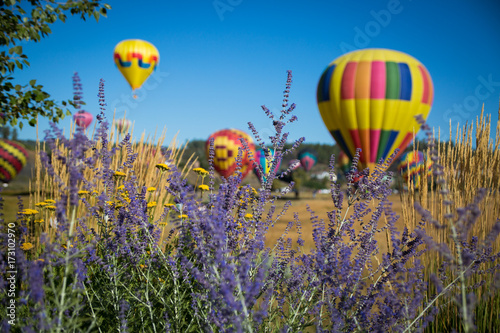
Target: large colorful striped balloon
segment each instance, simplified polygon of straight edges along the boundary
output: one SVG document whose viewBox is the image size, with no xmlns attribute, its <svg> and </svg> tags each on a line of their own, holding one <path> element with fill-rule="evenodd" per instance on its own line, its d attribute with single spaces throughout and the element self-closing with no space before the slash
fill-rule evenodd
<svg viewBox="0 0 500 333">
<path fill-rule="evenodd" d="M 418 184 L 420 183 L 420 177 L 426 173 L 429 178 L 431 171 L 432 161 L 426 160 L 423 152 L 419 151 L 409 151 L 401 155 L 401 159 L 398 165 L 398 170 L 402 175 L 406 183 L 409 179 L 412 182 L 415 188 L 418 188 Z"/>
<path fill-rule="evenodd" d="M 426 68 L 416 59 L 402 52 L 384 49 L 367 49 L 350 52 L 336 59 L 324 70 L 317 87 L 317 102 L 323 121 L 335 140 L 351 160 L 357 148 L 362 148 L 359 169 L 369 167 L 372 171 L 374 166 L 381 158 L 385 160 L 399 147 L 401 154 L 419 130 L 419 126 L 414 117 L 420 113 L 425 120 L 430 112 L 434 92 L 431 78 Z"/>
<path fill-rule="evenodd" d="M 274 149 L 270 148 L 268 148 L 269 152 L 269 156 L 266 157 L 264 149 L 261 148 L 257 150 L 256 151 L 255 159 L 257 164 L 261 167 L 264 174 L 262 176 L 260 170 L 258 167 L 254 167 L 254 172 L 256 176 L 257 176 L 259 180 L 263 180 L 265 181 L 267 175 L 269 175 L 272 161 L 273 161 L 274 155 Z M 277 164 L 276 164 L 275 168 L 276 172 L 279 169 L 281 162 Z"/>
<path fill-rule="evenodd" d="M 306 149 L 308 148 L 301 150 L 298 154 L 298 158 L 300 161 L 301 165 L 306 171 L 310 171 L 317 161 L 317 152 L 312 149 Z"/>
<path fill-rule="evenodd" d="M 154 45 L 146 41 L 138 39 L 133 39 L 129 40 L 124 40 L 117 44 L 114 50 L 114 62 L 133 90 L 140 88 L 142 85 L 155 69 L 159 61 L 159 53 Z"/>
<path fill-rule="evenodd" d="M 0 181 L 7 183 L 17 176 L 17 175 L 27 163 L 27 152 L 25 148 L 19 143 L 4 139 L 0 139 Z"/>
<path fill-rule="evenodd" d="M 206 153 L 207 159 L 209 158 L 210 140 L 214 138 L 214 148 L 215 152 L 213 164 L 215 169 L 222 177 L 226 178 L 232 175 L 237 170 L 236 159 L 238 155 L 239 147 L 243 149 L 241 172 L 242 174 L 242 180 L 252 169 L 254 164 L 250 160 L 248 152 L 244 150 L 240 138 L 244 139 L 248 144 L 251 154 L 255 157 L 255 146 L 251 137 L 246 133 L 240 130 L 234 129 L 222 129 L 210 135 L 206 142 Z"/>
</svg>

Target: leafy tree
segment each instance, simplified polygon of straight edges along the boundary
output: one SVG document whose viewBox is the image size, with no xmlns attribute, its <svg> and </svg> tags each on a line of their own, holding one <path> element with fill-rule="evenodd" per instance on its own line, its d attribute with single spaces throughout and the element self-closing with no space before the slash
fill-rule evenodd
<svg viewBox="0 0 500 333">
<path fill-rule="evenodd" d="M 0 118 L 0 127 L 10 123 L 11 126 L 18 126 L 22 130 L 24 120 L 28 121 L 29 125 L 36 126 L 37 116 L 46 117 L 52 121 L 57 122 L 65 116 L 71 114 L 67 108 L 62 108 L 51 98 L 50 94 L 43 90 L 43 86 L 32 80 L 26 85 L 12 84 L 14 70 L 22 70 L 29 65 L 28 58 L 23 52 L 22 46 L 17 44 L 22 41 L 31 41 L 38 42 L 51 33 L 50 25 L 59 20 L 65 22 L 68 15 L 77 15 L 84 20 L 93 16 L 98 21 L 101 15 L 106 17 L 107 10 L 112 8 L 107 4 L 101 4 L 101 0 L 70 0 L 59 2 L 52 0 L 0 0 L 0 47 L 9 50 L 0 52 L 0 105 L 1 109 Z M 72 101 L 62 101 L 62 106 L 65 107 L 69 104 L 73 105 Z"/>
</svg>

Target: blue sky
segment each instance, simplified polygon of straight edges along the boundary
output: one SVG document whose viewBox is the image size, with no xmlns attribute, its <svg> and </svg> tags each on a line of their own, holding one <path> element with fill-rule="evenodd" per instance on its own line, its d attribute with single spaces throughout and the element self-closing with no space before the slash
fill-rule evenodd
<svg viewBox="0 0 500 333">
<path fill-rule="evenodd" d="M 423 63 L 431 74 L 435 91 L 434 103 L 428 121 L 431 126 L 440 128 L 447 138 L 450 118 L 454 127 L 476 118 L 483 104 L 495 123 L 498 118 L 500 90 L 500 19 L 500 3 L 496 0 L 459 0 L 451 2 L 422 0 L 344 1 L 284 1 L 236 0 L 154 1 L 108 0 L 113 9 L 97 23 L 93 19 L 84 22 L 75 17 L 54 25 L 51 34 L 39 43 L 21 43 L 31 63 L 30 69 L 15 72 L 16 83 L 26 83 L 34 77 L 58 101 L 72 99 L 72 74 L 78 71 L 84 90 L 85 110 L 96 115 L 99 110 L 97 95 L 99 80 L 104 78 L 107 107 L 107 116 L 111 119 L 114 109 L 119 117 L 126 111 L 127 117 L 135 122 L 134 131 L 136 139 L 142 132 L 153 135 L 167 127 L 166 144 L 178 133 L 179 142 L 196 139 L 205 140 L 211 133 L 224 128 L 237 128 L 248 132 L 247 122 L 252 121 L 264 137 L 272 134 L 272 125 L 259 106 L 265 105 L 274 112 L 280 112 L 287 71 L 291 69 L 294 77 L 289 100 L 297 104 L 296 113 L 300 121 L 288 127 L 292 140 L 304 135 L 308 143 L 335 143 L 323 123 L 316 104 L 316 87 L 322 71 L 330 62 L 350 50 L 376 47 L 394 49 L 408 53 Z M 144 39 L 154 44 L 160 52 L 160 65 L 133 100 L 131 89 L 113 62 L 113 49 L 119 41 L 133 38 Z M 36 139 L 34 128 L 26 126 L 19 134 L 20 139 Z M 41 118 L 39 134 L 43 139 L 43 130 L 48 128 L 48 121 Z M 71 117 L 67 117 L 59 125 L 69 131 Z"/>
</svg>

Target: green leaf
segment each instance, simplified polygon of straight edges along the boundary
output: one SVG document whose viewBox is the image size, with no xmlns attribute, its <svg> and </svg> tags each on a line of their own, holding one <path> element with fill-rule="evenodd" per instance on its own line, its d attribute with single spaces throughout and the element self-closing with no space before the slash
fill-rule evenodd
<svg viewBox="0 0 500 333">
<path fill-rule="evenodd" d="M 22 129 L 23 127 L 23 123 L 21 122 L 19 122 L 19 128 Z"/>
<path fill-rule="evenodd" d="M 32 79 L 34 80 L 30 80 L 29 83 L 32 87 L 33 86 L 36 84 L 36 79 Z"/>
<path fill-rule="evenodd" d="M 22 88 L 22 86 L 18 84 L 15 86 L 15 90 L 18 91 L 20 91 Z"/>
<path fill-rule="evenodd" d="M 93 13 L 96 20 L 98 23 L 100 15 L 99 12 L 96 11 Z"/>
<path fill-rule="evenodd" d="M 34 119 L 32 119 L 29 121 L 29 125 L 32 127 L 36 127 L 35 126 L 37 122 L 36 119 L 32 118 Z"/>
</svg>

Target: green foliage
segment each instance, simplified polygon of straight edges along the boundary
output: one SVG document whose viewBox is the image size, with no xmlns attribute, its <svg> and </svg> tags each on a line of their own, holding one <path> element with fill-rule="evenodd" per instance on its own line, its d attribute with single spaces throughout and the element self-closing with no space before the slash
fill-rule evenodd
<svg viewBox="0 0 500 333">
<path fill-rule="evenodd" d="M 0 45 L 9 50 L 0 52 L 0 104 L 2 111 L 0 118 L 0 126 L 7 124 L 18 126 L 21 130 L 24 126 L 23 119 L 33 128 L 37 122 L 37 116 L 45 117 L 52 121 L 57 122 L 65 116 L 71 114 L 67 108 L 68 104 L 74 104 L 70 101 L 63 101 L 61 107 L 51 98 L 50 94 L 43 90 L 43 85 L 37 84 L 36 80 L 32 80 L 26 85 L 12 84 L 14 70 L 22 70 L 29 66 L 28 56 L 23 53 L 22 45 L 15 45 L 23 41 L 39 42 L 43 38 L 48 36 L 51 32 L 50 26 L 58 20 L 65 22 L 68 14 L 73 15 L 79 15 L 84 21 L 88 17 L 93 17 L 98 21 L 101 16 L 107 17 L 107 10 L 112 8 L 107 4 L 101 4 L 101 0 L 87 1 L 75 1 L 71 0 L 61 3 L 54 0 L 31 0 L 25 1 L 5 0 L 0 2 L 0 24 L 2 28 L 0 34 Z"/>
</svg>

